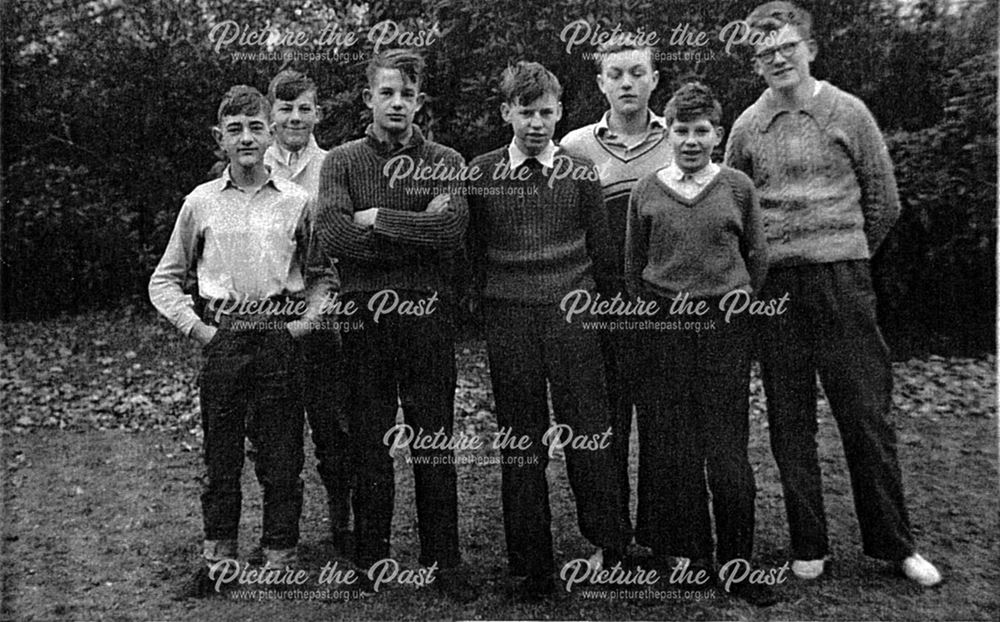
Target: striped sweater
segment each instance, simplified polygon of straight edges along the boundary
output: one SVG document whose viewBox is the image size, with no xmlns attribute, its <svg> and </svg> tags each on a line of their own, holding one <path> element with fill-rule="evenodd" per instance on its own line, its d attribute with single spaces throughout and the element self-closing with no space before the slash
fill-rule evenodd
<svg viewBox="0 0 1000 622">
<path fill-rule="evenodd" d="M 368 132 L 366 136 L 330 150 L 321 168 L 315 233 L 322 250 L 319 261 L 339 261 L 343 292 L 371 292 L 383 289 L 395 289 L 448 294 L 452 291 L 454 259 L 461 256 L 468 219 L 468 210 L 461 182 L 422 180 L 413 175 L 394 177 L 391 172 L 401 170 L 411 162 L 416 167 L 440 166 L 439 171 L 459 172 L 464 166 L 464 160 L 456 151 L 425 139 L 415 125 L 409 144 L 395 150 Z M 362 226 L 353 222 L 353 213 L 371 208 L 379 208 L 374 227 Z M 446 210 L 434 213 L 424 211 L 434 196 L 441 193 L 450 193 L 450 204 Z M 386 167 L 390 160 L 398 157 L 396 168 Z"/>
<path fill-rule="evenodd" d="M 768 242 L 771 265 L 779 267 L 862 259 L 867 259 L 877 250 L 898 217 L 900 206 L 892 165 L 884 140 L 870 112 L 859 99 L 825 82 L 821 82 L 818 92 L 799 110 L 784 110 L 769 89 L 735 121 L 726 149 L 726 163 L 748 175 L 758 189 Z"/>
<path fill-rule="evenodd" d="M 474 295 L 487 299 L 496 299 L 528 304 L 558 303 L 568 293 L 577 289 L 593 290 L 595 286 L 606 291 L 613 264 L 600 186 L 592 163 L 588 160 L 568 155 L 560 150 L 556 152 L 556 170 L 581 172 L 557 179 L 550 169 L 533 169 L 526 180 L 511 179 L 507 149 L 503 147 L 475 158 L 469 167 L 482 173 L 479 179 L 469 183 L 470 227 L 469 252 L 472 263 Z"/>
<path fill-rule="evenodd" d="M 585 158 L 594 162 L 601 180 L 602 188 L 608 219 L 611 243 L 615 259 L 614 263 L 616 286 L 621 289 L 624 272 L 624 254 L 627 216 L 629 196 L 636 183 L 646 175 L 670 164 L 673 159 L 666 128 L 662 129 L 657 140 L 650 140 L 639 150 L 627 156 L 613 152 L 603 145 L 599 136 L 602 129 L 606 130 L 608 124 L 604 121 L 582 127 L 565 134 L 559 145 L 569 154 Z M 650 113 L 651 132 L 656 125 L 665 126 L 663 119 Z"/>
</svg>

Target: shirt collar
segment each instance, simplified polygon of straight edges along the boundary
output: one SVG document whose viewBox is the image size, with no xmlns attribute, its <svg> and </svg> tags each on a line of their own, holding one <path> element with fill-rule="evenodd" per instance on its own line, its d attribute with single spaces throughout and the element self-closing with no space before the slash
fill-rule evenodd
<svg viewBox="0 0 1000 622">
<path fill-rule="evenodd" d="M 320 150 L 316 141 L 314 135 L 310 134 L 308 142 L 299 153 L 297 164 L 305 163 L 312 155 Z M 286 166 L 292 166 L 291 161 L 292 152 L 285 149 L 276 142 L 273 145 L 275 151 L 276 159 Z"/>
<path fill-rule="evenodd" d="M 217 191 L 221 192 L 227 189 L 232 188 L 242 190 L 234 181 L 231 174 L 231 165 L 227 165 L 225 169 L 218 179 L 216 185 Z M 280 192 L 279 181 L 273 174 L 270 167 L 266 167 L 268 174 L 268 178 L 261 187 L 269 186 Z"/>
<path fill-rule="evenodd" d="M 375 135 L 373 128 L 373 124 L 369 124 L 365 131 L 366 139 L 370 147 L 378 154 L 384 156 L 389 156 L 404 150 L 416 149 L 422 146 L 426 139 L 424 137 L 419 127 L 415 124 L 411 125 L 412 131 L 408 141 L 402 144 L 391 144 L 383 141 Z"/>
<path fill-rule="evenodd" d="M 832 90 L 826 81 L 816 80 L 813 91 L 808 101 L 803 104 L 799 109 L 811 116 L 824 126 L 828 123 L 833 111 L 833 105 Z M 758 129 L 762 132 L 766 132 L 776 117 L 785 112 L 792 112 L 793 110 L 781 104 L 772 89 L 768 88 L 761 96 L 760 100 L 761 104 L 758 120 Z"/>
<path fill-rule="evenodd" d="M 692 174 L 685 173 L 674 161 L 665 170 L 665 176 L 672 181 L 678 182 L 683 181 L 692 182 L 699 186 L 704 186 L 713 179 L 719 170 L 719 166 L 713 162 L 709 162 L 706 166 Z"/>
<path fill-rule="evenodd" d="M 532 157 L 536 159 L 546 168 L 553 169 L 556 150 L 555 144 L 551 139 L 541 153 L 536 156 L 529 156 L 523 153 L 517 146 L 515 140 L 512 140 L 508 147 L 507 151 L 510 164 L 510 170 L 515 170 L 527 160 Z"/>
<path fill-rule="evenodd" d="M 602 116 L 596 124 L 595 129 L 597 136 L 604 138 L 606 134 L 609 137 L 618 136 L 611 131 L 608 122 L 611 110 L 607 110 Z M 647 108 L 647 133 L 657 129 L 666 129 L 666 125 L 664 117 L 657 115 L 651 110 Z"/>
</svg>

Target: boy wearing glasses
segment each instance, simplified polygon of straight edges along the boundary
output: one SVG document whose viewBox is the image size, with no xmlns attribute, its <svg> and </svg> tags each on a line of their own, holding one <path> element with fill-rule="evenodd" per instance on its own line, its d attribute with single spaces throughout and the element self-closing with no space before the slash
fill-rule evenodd
<svg viewBox="0 0 1000 622">
<path fill-rule="evenodd" d="M 811 76 L 810 65 L 817 55 L 810 14 L 789 2 L 770 2 L 756 8 L 747 19 L 750 28 L 763 35 L 755 46 L 755 69 L 769 87 L 735 122 L 726 150 L 726 163 L 750 175 L 759 193 L 769 248 L 770 268 L 761 299 L 789 295 L 788 311 L 763 322 L 759 352 L 768 407 L 772 450 L 780 471 L 792 541 L 793 573 L 802 580 L 822 576 L 829 549 L 816 441 L 816 373 L 821 380 L 843 439 L 865 554 L 897 563 L 907 577 L 925 587 L 942 581 L 938 570 L 916 552 L 904 500 L 894 429 L 890 422 L 892 376 L 889 352 L 876 323 L 876 302 L 868 263 L 899 216 L 900 208 L 892 166 L 883 138 L 870 112 L 859 99 Z"/>
</svg>

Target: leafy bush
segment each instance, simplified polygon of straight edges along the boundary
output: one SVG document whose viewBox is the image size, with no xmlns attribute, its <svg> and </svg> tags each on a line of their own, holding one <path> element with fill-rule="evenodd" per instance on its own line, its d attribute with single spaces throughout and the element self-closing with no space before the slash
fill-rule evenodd
<svg viewBox="0 0 1000 622">
<path fill-rule="evenodd" d="M 106 0 L 83 3 L 42 0 L 0 5 L 6 36 L 2 38 L 3 160 L 2 317 L 38 317 L 135 299 L 145 306 L 145 282 L 164 247 L 184 194 L 204 180 L 215 159 L 209 131 L 219 98 L 231 83 L 248 83 L 264 90 L 271 75 L 289 65 L 306 71 L 317 81 L 325 116 L 316 129 L 320 145 L 330 146 L 361 135 L 369 118 L 361 103 L 368 28 L 389 18 L 407 31 L 437 29 L 437 40 L 426 48 L 428 104 L 416 119 L 433 137 L 470 157 L 508 142 L 510 133 L 499 118 L 498 77 L 507 64 L 523 59 L 543 61 L 564 85 L 564 115 L 556 135 L 597 119 L 606 106 L 595 85 L 590 42 L 567 51 L 562 30 L 581 18 L 594 31 L 658 32 L 660 84 L 651 103 L 658 110 L 683 79 L 694 76 L 713 86 L 723 103 L 726 126 L 760 94 L 763 84 L 751 71 L 746 45 L 727 55 L 717 35 L 727 23 L 743 18 L 759 0 L 690 3 L 677 0 L 630 0 L 611 7 L 589 0 L 405 0 L 365 2 L 301 0 L 251 1 Z M 994 266 L 996 17 L 995 3 L 843 1 L 802 3 L 814 13 L 820 50 L 813 72 L 864 98 L 889 136 L 905 205 L 902 221 L 875 265 L 885 317 L 897 326 L 952 331 L 974 317 L 986 334 L 992 331 Z M 271 25 L 283 32 L 320 33 L 329 23 L 360 38 L 356 46 L 314 44 L 270 50 L 344 54 L 324 61 L 234 60 L 231 52 L 262 49 L 235 46 L 215 48 L 210 33 L 226 20 L 258 29 Z M 702 60 L 685 59 L 681 52 L 697 50 L 688 42 L 670 41 L 675 29 L 686 24 L 689 32 L 709 35 Z"/>
</svg>

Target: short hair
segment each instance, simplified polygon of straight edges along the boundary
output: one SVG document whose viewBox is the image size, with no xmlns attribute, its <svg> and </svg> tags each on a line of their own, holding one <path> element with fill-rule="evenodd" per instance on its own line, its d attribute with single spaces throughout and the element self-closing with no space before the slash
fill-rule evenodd
<svg viewBox="0 0 1000 622">
<path fill-rule="evenodd" d="M 603 73 L 603 62 L 610 55 L 621 52 L 648 52 L 649 64 L 652 70 L 656 70 L 655 64 L 653 56 L 654 49 L 649 46 L 641 46 L 627 40 L 623 42 L 609 42 L 599 45 L 594 56 L 594 62 L 598 73 Z"/>
<path fill-rule="evenodd" d="M 253 87 L 241 84 L 231 87 L 222 98 L 217 115 L 217 122 L 221 124 L 223 117 L 242 114 L 253 116 L 261 114 L 266 117 L 270 114 L 270 104 L 265 96 Z"/>
<path fill-rule="evenodd" d="M 306 75 L 296 70 L 286 69 L 274 76 L 270 82 L 267 94 L 269 102 L 273 105 L 276 100 L 293 101 L 303 94 L 309 92 L 317 93 L 316 84 Z"/>
<path fill-rule="evenodd" d="M 706 118 L 714 125 L 720 125 L 722 116 L 722 107 L 709 87 L 699 82 L 689 82 L 680 87 L 666 104 L 663 114 L 667 127 L 675 121 L 688 122 L 702 118 Z"/>
<path fill-rule="evenodd" d="M 425 66 L 425 62 L 421 54 L 416 51 L 408 49 L 396 48 L 382 51 L 376 54 L 367 65 L 366 76 L 369 86 L 373 86 L 379 69 L 392 70 L 398 70 L 407 79 L 419 87 L 421 83 Z"/>
<path fill-rule="evenodd" d="M 767 32 L 779 30 L 786 25 L 793 25 L 804 39 L 812 39 L 812 32 L 813 18 L 809 12 L 790 2 L 783 0 L 777 0 L 760 5 L 751 12 L 746 21 L 751 29 Z"/>
<path fill-rule="evenodd" d="M 562 88 L 557 77 L 542 65 L 536 62 L 520 61 L 514 66 L 508 66 L 503 74 L 500 87 L 504 102 L 510 104 L 528 104 L 550 93 L 558 99 L 562 96 Z"/>
</svg>

